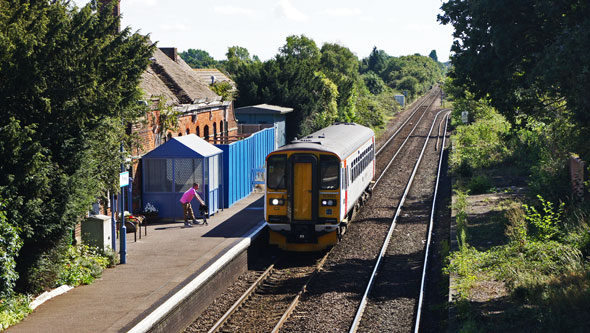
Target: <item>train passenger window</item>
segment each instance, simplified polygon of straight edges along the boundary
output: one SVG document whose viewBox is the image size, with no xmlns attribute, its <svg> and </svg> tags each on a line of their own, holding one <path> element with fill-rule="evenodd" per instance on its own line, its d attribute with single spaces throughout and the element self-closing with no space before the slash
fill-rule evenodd
<svg viewBox="0 0 590 333">
<path fill-rule="evenodd" d="M 321 156 L 320 161 L 320 188 L 329 190 L 333 189 L 337 189 L 339 186 L 340 163 L 339 159 L 333 156 Z"/>
<path fill-rule="evenodd" d="M 267 187 L 271 189 L 285 189 L 286 187 L 285 183 L 286 177 L 286 164 L 287 160 L 286 155 L 273 155 L 268 158 L 267 165 Z"/>
</svg>

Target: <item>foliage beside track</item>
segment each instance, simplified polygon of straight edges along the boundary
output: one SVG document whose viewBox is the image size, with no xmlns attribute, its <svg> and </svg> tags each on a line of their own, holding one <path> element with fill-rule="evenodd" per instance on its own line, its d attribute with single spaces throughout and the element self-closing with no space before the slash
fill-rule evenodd
<svg viewBox="0 0 590 333">
<path fill-rule="evenodd" d="M 451 158 L 451 168 L 456 180 L 456 188 L 464 197 L 463 211 L 464 239 L 460 249 L 451 255 L 448 271 L 457 275 L 459 297 L 456 302 L 460 315 L 457 330 L 560 331 L 588 330 L 587 310 L 590 306 L 590 205 L 573 197 L 566 163 L 572 152 L 585 161 L 590 161 L 590 151 L 586 140 L 590 132 L 588 82 L 588 65 L 590 61 L 584 46 L 590 45 L 589 23 L 590 6 L 587 1 L 571 0 L 557 2 L 545 0 L 533 2 L 456 0 L 448 0 L 443 5 L 439 21 L 455 27 L 451 76 L 445 90 L 454 101 L 455 146 Z M 496 190 L 486 198 L 500 197 L 506 190 L 509 197 L 514 188 L 496 186 L 495 182 L 502 177 L 516 180 L 527 189 L 526 196 L 513 195 L 512 201 L 500 204 L 491 200 L 496 213 L 470 214 L 471 210 L 480 209 L 487 204 L 471 194 Z M 462 126 L 459 115 L 461 111 L 470 111 L 470 123 Z"/>
<path fill-rule="evenodd" d="M 63 250 L 53 251 L 54 254 L 61 254 L 60 259 L 53 259 L 48 256 L 39 261 L 44 264 L 39 267 L 44 273 L 39 275 L 43 277 L 51 276 L 52 278 L 46 281 L 48 289 L 54 288 L 63 285 L 75 286 L 92 283 L 96 278 L 100 277 L 104 269 L 115 265 L 116 261 L 115 253 L 111 251 L 102 252 L 84 245 L 78 246 L 69 245 Z M 29 306 L 33 297 L 29 294 L 16 293 L 12 292 L 3 296 L 0 301 L 0 331 L 20 322 L 23 319 L 32 311 Z"/>
<path fill-rule="evenodd" d="M 184 60 L 192 66 L 197 67 L 215 66 L 226 72 L 235 82 L 237 86 L 236 107 L 264 103 L 274 104 L 293 108 L 294 112 L 287 114 L 287 139 L 303 136 L 338 121 L 359 123 L 378 130 L 383 128 L 387 116 L 395 114 L 400 108 L 393 98 L 394 94 L 407 93 L 409 102 L 425 92 L 442 79 L 445 69 L 443 65 L 436 60 L 436 52 L 432 51 L 430 56 L 413 55 L 393 58 L 375 47 L 368 57 L 361 60 L 349 49 L 338 44 L 326 43 L 319 48 L 313 39 L 303 36 L 292 35 L 287 37 L 285 45 L 280 48 L 278 53 L 273 59 L 263 62 L 256 57 L 250 55 L 247 49 L 236 46 L 230 47 L 226 55 L 228 59 L 217 62 L 205 51 L 191 49 L 180 54 Z"/>
<path fill-rule="evenodd" d="M 146 36 L 131 33 L 129 28 L 118 31 L 119 19 L 112 15 L 112 3 L 101 10 L 97 1 L 92 1 L 82 8 L 75 8 L 70 1 L 19 1 L 0 1 L 0 103 L 2 110 L 0 121 L 0 195 L 3 200 L 6 219 L 0 223 L 2 263 L 0 294 L 9 296 L 14 291 L 35 294 L 53 286 L 58 278 L 57 267 L 67 250 L 74 227 L 87 212 L 92 202 L 119 188 L 117 182 L 120 164 L 126 158 L 119 153 L 120 141 L 131 139 L 125 135 L 125 124 L 135 121 L 145 113 L 145 108 L 136 102 L 142 98 L 138 85 L 155 47 Z"/>
<path fill-rule="evenodd" d="M 573 130 L 561 121 L 543 122 L 529 117 L 511 123 L 497 112 L 486 99 L 473 100 L 473 95 L 450 95 L 454 102 L 453 121 L 456 130 L 452 136 L 453 148 L 449 160 L 455 183 L 455 212 L 459 250 L 450 254 L 446 273 L 456 275 L 457 298 L 454 303 L 459 311 L 458 329 L 467 331 L 480 330 L 572 330 L 589 327 L 584 319 L 585 311 L 590 305 L 590 274 L 588 256 L 590 252 L 590 207 L 584 203 L 568 200 L 569 192 L 565 155 L 557 152 L 568 147 L 566 138 Z M 526 196 L 510 196 L 515 190 L 506 183 L 496 182 L 500 177 L 516 180 L 527 189 Z M 513 198 L 506 201 L 476 201 L 471 208 L 470 201 L 479 199 L 471 194 L 490 193 L 489 198 L 507 195 Z M 471 209 L 492 204 L 493 213 L 472 213 Z M 469 124 L 462 124 L 460 113 L 465 110 L 470 110 Z M 456 89 L 449 79 L 448 92 Z"/>
</svg>

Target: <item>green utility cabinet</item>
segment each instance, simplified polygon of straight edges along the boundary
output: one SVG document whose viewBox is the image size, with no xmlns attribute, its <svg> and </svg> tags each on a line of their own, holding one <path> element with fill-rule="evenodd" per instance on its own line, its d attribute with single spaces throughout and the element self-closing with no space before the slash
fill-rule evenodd
<svg viewBox="0 0 590 333">
<path fill-rule="evenodd" d="M 95 215 L 87 218 L 83 221 L 81 226 L 82 242 L 88 246 L 97 247 L 103 250 L 103 251 L 112 246 L 111 217 L 104 215 Z"/>
</svg>

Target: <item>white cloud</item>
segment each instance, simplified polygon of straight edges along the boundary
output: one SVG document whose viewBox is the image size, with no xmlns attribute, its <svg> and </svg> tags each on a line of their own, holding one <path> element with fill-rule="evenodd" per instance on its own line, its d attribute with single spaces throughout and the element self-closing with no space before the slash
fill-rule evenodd
<svg viewBox="0 0 590 333">
<path fill-rule="evenodd" d="M 186 24 L 180 23 L 175 23 L 171 24 L 161 24 L 160 27 L 163 31 L 168 31 L 166 32 L 173 31 L 171 32 L 177 31 L 175 32 L 182 31 L 180 32 L 190 31 L 190 27 Z"/>
<path fill-rule="evenodd" d="M 287 18 L 288 20 L 297 21 L 305 21 L 309 18 L 307 15 L 296 8 L 293 5 L 289 0 L 280 0 L 277 5 L 276 11 L 279 16 Z"/>
<path fill-rule="evenodd" d="M 344 17 L 359 16 L 362 14 L 362 10 L 358 8 L 334 8 L 330 9 L 326 9 L 326 14 L 330 16 L 340 17 Z"/>
<path fill-rule="evenodd" d="M 154 7 L 159 4 L 157 0 L 125 0 L 127 1 L 129 6 L 141 6 Z"/>
<path fill-rule="evenodd" d="M 229 5 L 227 6 L 218 6 L 214 7 L 214 11 L 217 13 L 226 15 L 237 16 L 243 15 L 252 17 L 256 14 L 253 10 L 245 8 L 236 7 L 234 6 Z"/>
</svg>

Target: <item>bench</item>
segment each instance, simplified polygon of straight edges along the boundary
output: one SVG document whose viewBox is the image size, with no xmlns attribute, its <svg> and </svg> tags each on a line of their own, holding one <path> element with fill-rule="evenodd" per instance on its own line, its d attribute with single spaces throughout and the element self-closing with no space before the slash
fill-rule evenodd
<svg viewBox="0 0 590 333">
<path fill-rule="evenodd" d="M 134 233 L 134 241 L 137 242 L 137 235 L 139 229 L 139 238 L 142 239 L 141 228 L 143 225 L 144 229 L 144 235 L 147 236 L 147 221 L 143 215 L 130 215 L 125 217 L 125 225 L 127 229 L 127 233 L 132 232 Z M 121 226 L 120 221 L 120 217 L 119 216 L 116 225 L 118 235 Z"/>
</svg>

